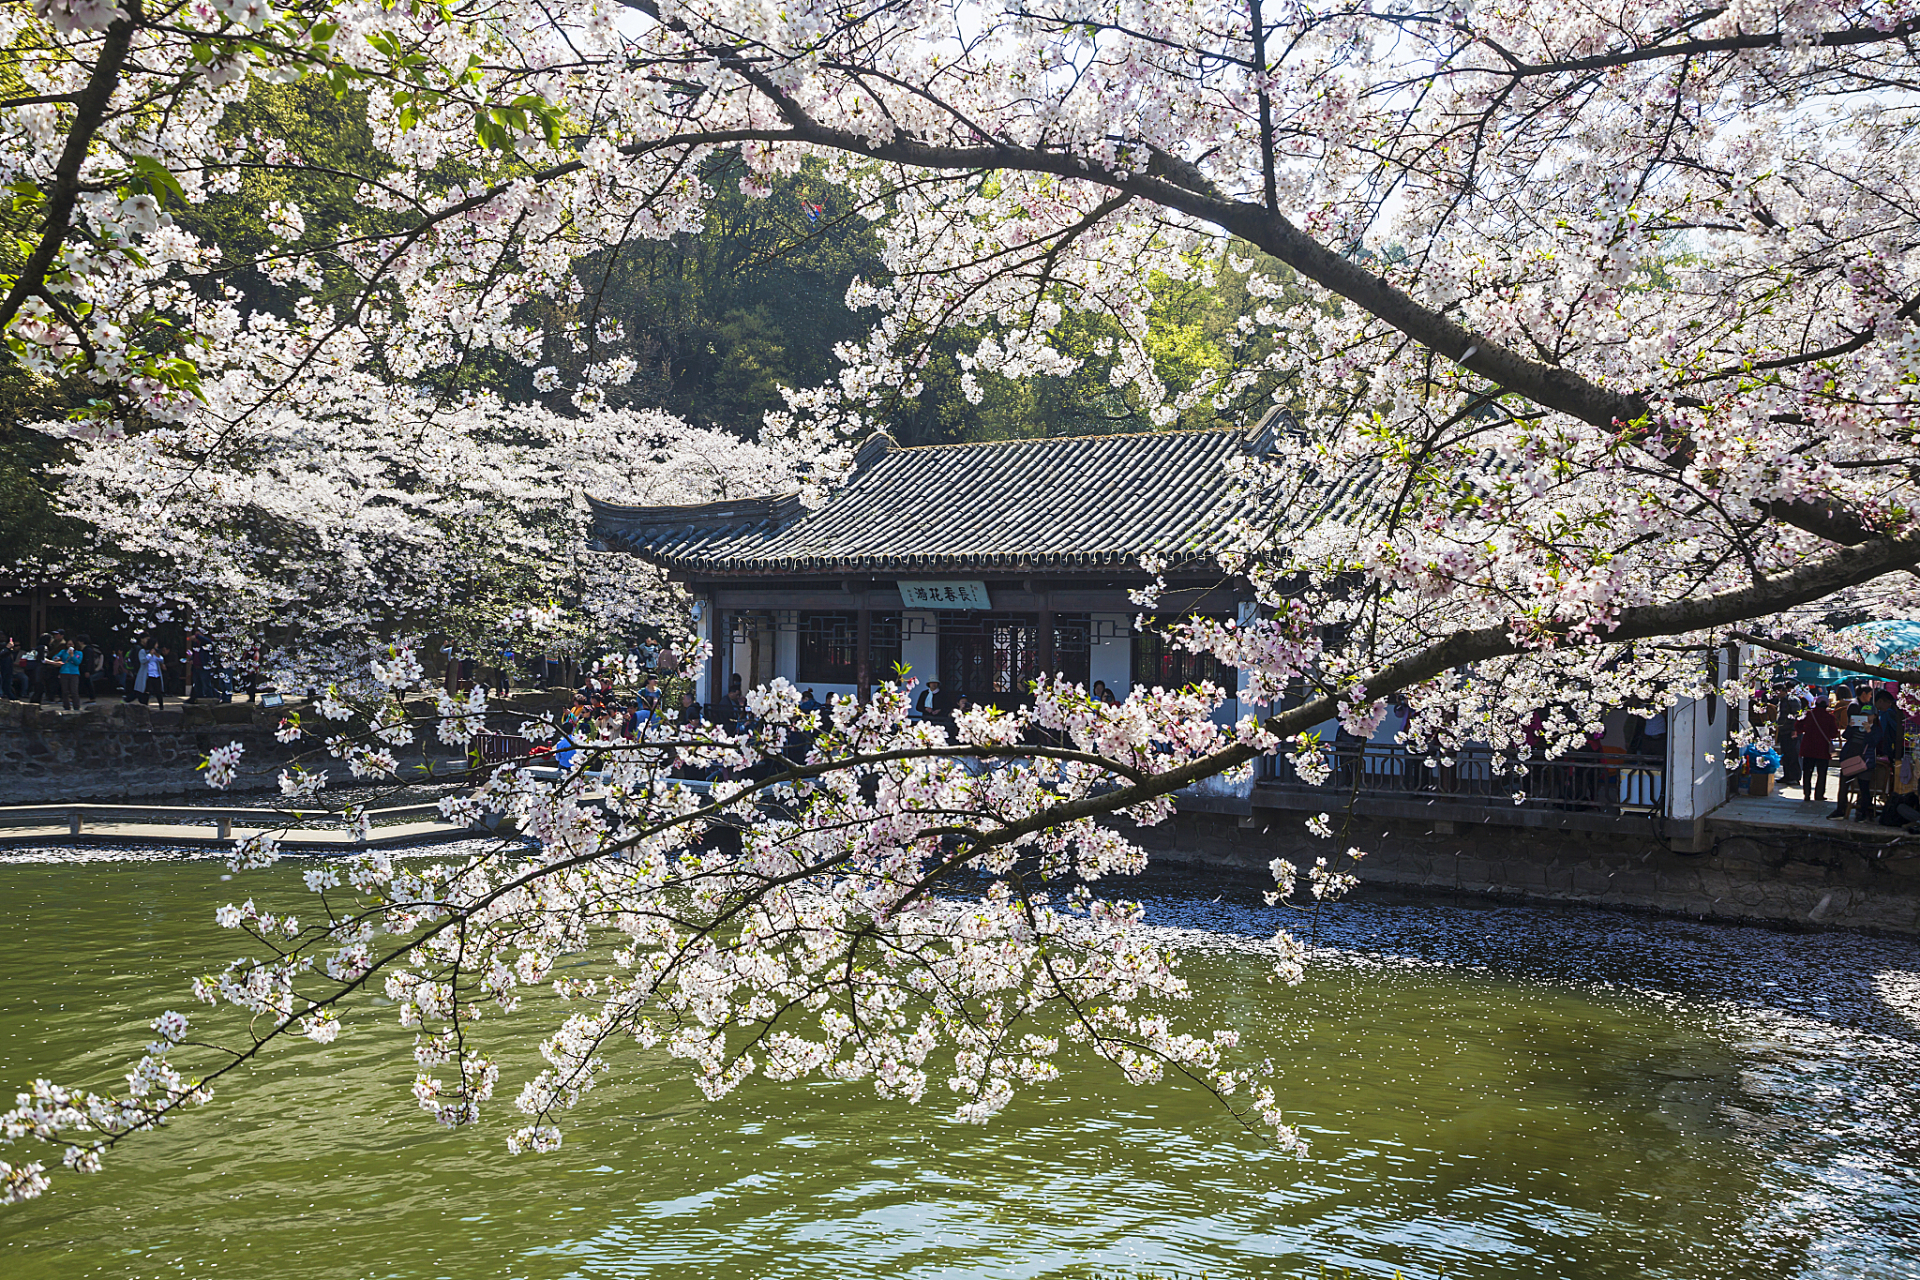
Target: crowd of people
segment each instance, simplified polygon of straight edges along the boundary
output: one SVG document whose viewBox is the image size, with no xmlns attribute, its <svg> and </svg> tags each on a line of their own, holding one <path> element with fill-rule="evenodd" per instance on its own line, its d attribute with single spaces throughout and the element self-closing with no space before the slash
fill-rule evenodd
<svg viewBox="0 0 1920 1280">
<path fill-rule="evenodd" d="M 583 677 L 569 709 L 562 717 L 561 730 L 569 736 L 605 741 L 640 738 L 648 730 L 662 725 L 692 729 L 706 724 L 736 735 L 753 728 L 755 721 L 747 702 L 742 675 L 733 674 L 726 695 L 710 707 L 698 702 L 690 682 L 675 679 L 678 695 L 668 693 L 658 673 L 648 674 L 639 690 L 624 700 L 615 694 L 612 677 L 593 671 Z M 800 711 L 830 713 L 842 695 L 830 692 L 822 702 L 811 687 L 803 690 Z M 956 709 L 966 710 L 966 699 L 960 699 Z"/>
<path fill-rule="evenodd" d="M 1800 683 L 1779 684 L 1751 700 L 1751 721 L 1778 754 L 1780 785 L 1801 788 L 1803 802 L 1825 802 L 1829 780 L 1836 784 L 1836 806 L 1827 817 L 1903 825 L 1920 821 L 1920 802 L 1916 802 L 1916 748 L 1897 685 L 1859 680 L 1824 687 Z"/>
<path fill-rule="evenodd" d="M 163 707 L 169 694 L 186 703 L 232 699 L 232 681 L 209 637 L 191 630 L 178 648 L 151 634 L 126 644 L 96 644 L 87 633 L 70 635 L 58 627 L 28 644 L 8 635 L 0 644 L 0 697 L 76 711 L 105 697 Z"/>
<path fill-rule="evenodd" d="M 647 646 L 638 653 L 643 669 L 651 672 L 637 692 L 624 698 L 616 694 L 614 673 L 600 666 L 583 670 L 576 681 L 573 703 L 562 719 L 562 731 L 609 740 L 638 738 L 646 727 L 664 723 L 682 726 L 709 724 L 736 735 L 753 726 L 742 674 L 732 673 L 726 693 L 709 706 L 698 702 L 690 681 L 679 675 L 679 663 L 670 650 Z M 955 718 L 976 708 L 967 694 L 944 692 L 940 681 L 934 680 L 921 687 L 914 701 L 913 718 L 953 729 Z M 821 713 L 830 718 L 837 703 L 854 695 L 831 691 L 822 699 L 811 686 L 801 689 L 800 711 Z M 1095 681 L 1090 692 L 1093 699 L 1115 706 L 1118 700 L 1102 681 Z M 462 671 L 462 685 L 471 687 L 475 677 L 491 673 L 483 669 L 476 672 Z M 679 689 L 670 695 L 663 680 Z"/>
<path fill-rule="evenodd" d="M 732 673 L 726 693 L 711 704 L 702 704 L 694 694 L 692 681 L 679 674 L 679 663 L 670 650 L 650 650 L 641 656 L 649 672 L 638 691 L 624 696 L 616 692 L 614 672 L 599 666 L 583 671 L 577 680 L 571 706 L 562 714 L 557 740 L 550 746 L 530 747 L 536 756 L 551 756 L 565 768 L 582 744 L 637 740 L 660 728 L 681 729 L 692 735 L 707 726 L 735 736 L 756 727 L 741 673 Z M 916 696 L 912 717 L 953 730 L 955 718 L 974 709 L 975 705 L 965 694 L 943 692 L 938 680 L 928 682 Z M 800 711 L 819 713 L 823 722 L 831 719 L 838 704 L 854 695 L 829 690 L 823 700 L 811 686 L 801 689 Z M 810 749 L 812 734 L 800 734 L 791 742 L 790 753 L 800 758 Z M 1096 682 L 1091 696 L 1110 705 L 1118 701 L 1102 682 Z"/>
<path fill-rule="evenodd" d="M 616 695 L 612 675 L 598 670 L 583 674 L 571 705 L 562 715 L 557 738 L 551 747 L 533 747 L 534 756 L 550 755 L 562 767 L 571 767 L 576 750 L 584 743 L 630 741 L 657 736 L 661 730 L 681 729 L 689 736 L 697 735 L 703 727 L 714 726 L 736 735 L 751 727 L 752 719 L 739 675 L 735 676 L 727 697 L 715 705 L 712 713 L 698 701 L 689 682 L 674 681 L 681 686 L 677 696 L 669 692 L 657 670 L 649 672 L 639 689 L 628 698 Z"/>
<path fill-rule="evenodd" d="M 638 738 L 647 731 L 663 724 L 695 725 L 706 721 L 706 715 L 690 689 L 683 689 L 676 700 L 669 695 L 657 674 L 649 674 L 640 688 L 629 699 L 616 696 L 611 678 L 594 674 L 586 677 L 561 721 L 561 730 L 567 737 L 606 741 Z"/>
<path fill-rule="evenodd" d="M 441 646 L 444 683 L 450 692 L 463 692 L 480 686 L 499 696 L 510 696 L 516 684 L 529 689 L 573 688 L 585 692 L 595 691 L 603 678 L 600 663 L 584 663 L 571 656 L 550 652 L 528 653 L 507 645 L 477 652 L 448 644 Z M 680 660 L 672 645 L 643 640 L 626 651 L 628 665 L 643 671 L 652 671 L 666 678 L 679 674 Z"/>
<path fill-rule="evenodd" d="M 1828 686 L 1784 681 L 1762 690 L 1750 701 L 1751 717 L 1763 747 L 1770 745 L 1778 756 L 1780 785 L 1800 789 L 1805 803 L 1825 802 L 1830 781 L 1835 785 L 1835 806 L 1828 817 L 1902 825 L 1920 822 L 1919 745 L 1895 684 L 1853 679 Z M 187 703 L 232 697 L 232 678 L 207 635 L 190 630 L 177 648 L 152 633 L 126 644 L 96 644 L 90 636 L 55 628 L 29 644 L 9 636 L 0 641 L 0 697 L 75 710 L 106 697 L 164 707 L 169 695 Z M 562 720 L 562 741 L 637 739 L 652 727 L 712 725 L 736 735 L 753 725 L 741 675 L 733 674 L 726 695 L 704 707 L 679 673 L 680 661 L 671 648 L 646 643 L 632 655 L 647 676 L 636 694 L 616 697 L 613 674 L 593 666 L 578 671 L 574 701 Z M 458 690 L 482 680 L 499 693 L 508 692 L 511 671 L 521 666 L 533 684 L 551 680 L 563 671 L 554 659 L 503 652 L 484 668 L 449 651 L 448 683 Z M 968 697 L 931 680 L 916 694 L 914 718 L 953 729 L 955 717 L 974 708 Z M 1645 722 L 1635 717 L 1630 749 L 1637 755 L 1653 749 L 1655 735 L 1664 743 L 1664 716 Z M 824 702 L 809 687 L 802 691 L 801 710 L 830 714 L 842 694 L 830 692 Z M 1111 705 L 1118 699 L 1098 680 L 1090 695 Z"/>
</svg>

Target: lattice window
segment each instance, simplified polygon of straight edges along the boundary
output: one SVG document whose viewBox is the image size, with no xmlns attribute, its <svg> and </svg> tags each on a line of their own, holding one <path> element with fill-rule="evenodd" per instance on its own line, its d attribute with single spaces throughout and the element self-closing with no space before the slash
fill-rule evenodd
<svg viewBox="0 0 1920 1280">
<path fill-rule="evenodd" d="M 1172 623 L 1170 619 L 1150 619 L 1148 629 L 1134 633 L 1132 651 L 1132 683 L 1134 687 L 1176 689 L 1208 681 L 1232 694 L 1238 687 L 1237 670 L 1222 663 L 1210 655 L 1193 653 L 1166 640 L 1159 629 Z"/>
<path fill-rule="evenodd" d="M 795 615 L 797 632 L 796 683 L 857 684 L 858 614 L 851 612 L 802 612 Z M 870 677 L 875 681 L 888 680 L 901 655 L 901 621 L 899 613 L 876 613 L 871 615 L 869 645 Z"/>
<path fill-rule="evenodd" d="M 943 612 L 938 617 L 939 671 L 944 693 L 999 705 L 1016 703 L 1029 697 L 1028 685 L 1046 669 L 1037 613 Z M 1054 614 L 1052 670 L 1073 681 L 1085 683 L 1088 677 L 1092 622 L 1088 614 Z"/>
</svg>

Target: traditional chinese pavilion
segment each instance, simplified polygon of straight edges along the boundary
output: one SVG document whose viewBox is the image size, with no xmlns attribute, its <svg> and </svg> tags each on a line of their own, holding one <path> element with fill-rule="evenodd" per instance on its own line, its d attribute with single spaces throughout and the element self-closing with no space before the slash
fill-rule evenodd
<svg viewBox="0 0 1920 1280">
<path fill-rule="evenodd" d="M 703 637 L 716 640 L 714 661 L 697 679 L 702 702 L 724 692 L 736 672 L 749 687 L 780 675 L 819 694 L 855 694 L 892 675 L 896 663 L 982 705 L 1011 706 L 1027 699 L 1027 682 L 1050 671 L 1090 684 L 1098 679 L 1122 699 L 1134 684 L 1177 686 L 1205 676 L 1234 689 L 1233 675 L 1132 626 L 1141 609 L 1127 594 L 1152 582 L 1142 563 L 1157 564 L 1170 587 L 1157 606 L 1163 616 L 1246 617 L 1252 594 L 1217 563 L 1237 521 L 1261 516 L 1231 473 L 1234 458 L 1268 451 L 1272 417 L 1256 428 L 902 447 L 881 433 L 860 448 L 851 482 L 816 511 L 780 494 L 677 508 L 594 504 L 596 541 L 662 567 L 696 594 Z"/>
<path fill-rule="evenodd" d="M 714 658 L 695 678 L 702 703 L 724 695 L 736 673 L 748 687 L 782 676 L 819 694 L 857 695 L 901 666 L 981 705 L 1011 706 L 1027 700 L 1030 680 L 1053 671 L 1089 685 L 1100 680 L 1121 699 L 1135 686 L 1177 687 L 1202 678 L 1237 690 L 1237 674 L 1164 643 L 1156 631 L 1133 628 L 1141 610 L 1128 593 L 1150 584 L 1153 563 L 1169 585 L 1157 605 L 1160 617 L 1250 617 L 1252 591 L 1218 564 L 1241 522 L 1274 518 L 1235 480 L 1234 460 L 1270 452 L 1278 413 L 1254 429 L 1168 432 L 907 448 L 879 433 L 861 447 L 851 481 L 816 511 L 783 494 L 675 508 L 594 504 L 596 542 L 658 565 L 696 594 L 701 636 L 715 641 Z M 1396 742 L 1405 713 L 1390 714 L 1370 742 L 1342 748 L 1333 783 L 1365 798 L 1358 812 L 1418 820 L 1443 833 L 1461 821 L 1667 836 L 1691 848 L 1703 847 L 1706 816 L 1728 796 L 1720 746 L 1740 713 L 1717 698 L 1681 700 L 1669 710 L 1662 742 L 1628 740 L 1624 714 L 1610 716 L 1603 750 L 1512 771 L 1472 745 L 1445 767 L 1413 755 Z M 1255 807 L 1324 809 L 1328 795 L 1270 762 L 1260 784 L 1227 802 L 1249 816 Z M 1320 495 L 1330 508 L 1365 498 L 1365 482 L 1348 476 Z M 1723 680 L 1738 676 L 1738 649 L 1709 654 Z M 1236 720 L 1244 709 L 1232 698 L 1219 714 Z"/>
</svg>

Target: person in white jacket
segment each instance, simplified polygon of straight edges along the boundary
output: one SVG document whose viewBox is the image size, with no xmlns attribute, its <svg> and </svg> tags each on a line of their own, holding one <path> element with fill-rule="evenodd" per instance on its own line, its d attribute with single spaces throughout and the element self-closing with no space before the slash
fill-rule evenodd
<svg viewBox="0 0 1920 1280">
<path fill-rule="evenodd" d="M 135 689 L 142 704 L 148 704 L 150 693 L 158 706 L 164 708 L 166 648 L 150 648 L 143 645 L 136 655 Z"/>
</svg>

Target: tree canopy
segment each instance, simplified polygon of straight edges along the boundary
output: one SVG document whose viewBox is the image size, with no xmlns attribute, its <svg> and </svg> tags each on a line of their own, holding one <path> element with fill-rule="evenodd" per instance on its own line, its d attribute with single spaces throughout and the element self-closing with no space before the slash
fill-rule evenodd
<svg viewBox="0 0 1920 1280">
<path fill-rule="evenodd" d="M 423 873 L 368 860 L 310 881 L 322 907 L 307 923 L 233 906 L 221 915 L 260 946 L 195 993 L 264 1020 L 232 1062 L 283 1036 L 332 1037 L 345 1001 L 377 979 L 421 1034 L 416 1096 L 448 1124 L 474 1118 L 499 1076 L 468 1032 L 602 926 L 624 934 L 604 973 L 556 985 L 587 1012 L 565 1012 L 520 1100 L 519 1146 L 551 1147 L 559 1116 L 627 1038 L 667 1045 L 715 1095 L 750 1077 L 859 1079 L 911 1100 L 943 1078 L 969 1121 L 1054 1078 L 1066 1044 L 1144 1081 L 1172 1063 L 1294 1143 L 1271 1083 L 1231 1059 L 1235 1035 L 1178 1032 L 1163 1011 L 1182 989 L 1127 907 L 1086 890 L 1144 857 L 1100 818 L 1163 819 L 1178 788 L 1284 748 L 1310 768 L 1316 723 L 1370 733 L 1392 695 L 1416 710 L 1421 744 L 1442 756 L 1470 738 L 1517 750 L 1520 723 L 1554 703 L 1550 749 L 1578 739 L 1605 711 L 1701 687 L 1697 652 L 1736 627 L 1761 635 L 1916 607 L 1916 386 L 1920 386 L 1915 13 L 1889 0 L 1761 6 L 1516 3 L 1482 9 L 1342 3 L 887 0 L 853 8 L 811 0 L 496 0 L 354 7 L 325 0 L 47 0 L 0 17 L 18 77 L 0 101 L 13 230 L 0 321 L 20 368 L 90 392 L 69 430 L 128 494 L 145 455 L 240 491 L 338 425 L 310 402 L 359 425 L 361 379 L 407 412 L 380 422 L 379 467 L 429 466 L 501 414 L 519 438 L 552 415 L 583 423 L 655 395 L 706 421 L 701 390 L 767 417 L 754 446 L 811 503 L 845 479 L 860 439 L 891 424 L 918 440 L 1011 430 L 1037 416 L 1088 429 L 1293 414 L 1276 451 L 1241 468 L 1266 505 L 1220 564 L 1258 594 L 1265 616 L 1242 628 L 1186 623 L 1175 641 L 1239 668 L 1268 714 L 1225 729 L 1209 720 L 1220 690 L 1138 691 L 1119 709 L 1049 686 L 1027 712 L 965 718 L 951 735 L 908 722 L 898 692 L 820 722 L 780 686 L 754 692 L 761 729 L 596 748 L 624 762 L 610 809 L 588 812 L 576 776 L 549 787 L 505 770 L 471 800 L 518 813 L 538 840 Z M 70 1142 L 77 1167 L 207 1090 L 172 1063 L 186 1020 L 170 1013 L 124 1096 L 41 1089 L 8 1119 L 17 1135 Z M 244 135 L 228 126 L 262 83 L 364 104 L 367 134 L 343 171 L 269 103 Z M 328 747 L 370 777 L 387 768 L 385 702 L 416 678 L 401 644 L 326 712 L 373 726 Z M 662 781 L 673 767 L 729 765 L 752 777 L 700 803 Z M 277 490 L 316 528 L 354 468 L 335 456 L 323 484 Z M 832 273 L 871 260 L 842 291 L 849 314 L 793 340 Z M 257 227 L 195 223 L 252 190 L 268 200 Z M 611 295 L 651 320 L 656 346 L 600 304 Z M 745 829 L 738 852 L 703 843 L 720 816 Z M 10 1195 L 37 1194 L 42 1168 L 7 1165 Z M 988 887 L 957 911 L 937 892 L 978 875 Z M 249 272 L 286 291 L 264 306 L 247 293 Z M 470 732 L 472 706 L 448 705 L 449 734 Z M 793 197 L 828 229 L 801 238 Z M 745 306 L 736 281 L 785 296 Z"/>
</svg>

